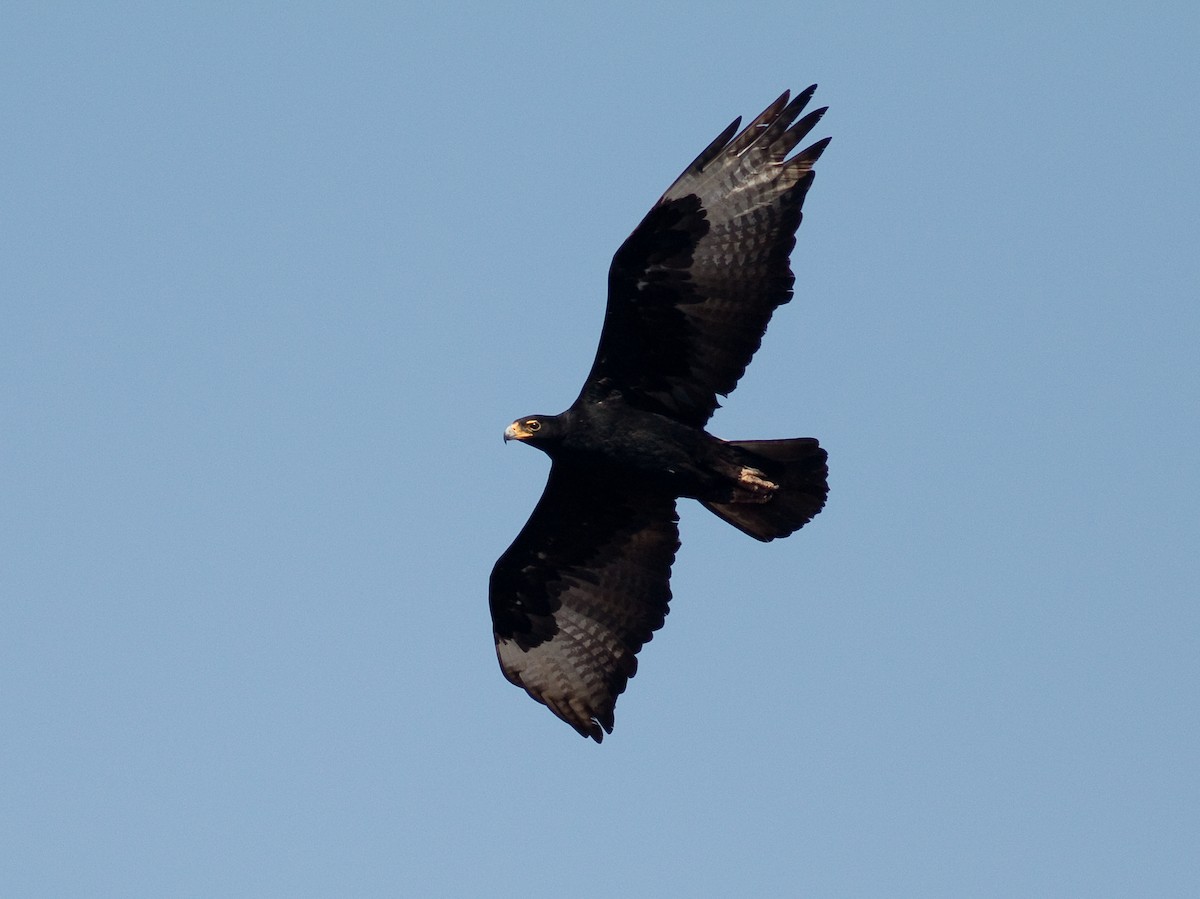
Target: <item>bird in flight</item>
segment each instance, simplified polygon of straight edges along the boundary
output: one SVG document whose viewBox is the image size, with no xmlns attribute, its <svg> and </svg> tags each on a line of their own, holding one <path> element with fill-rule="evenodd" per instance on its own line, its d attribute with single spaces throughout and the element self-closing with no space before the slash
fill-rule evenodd
<svg viewBox="0 0 1200 899">
<path fill-rule="evenodd" d="M 584 736 L 599 742 L 613 729 L 615 702 L 637 669 L 637 653 L 664 622 L 671 596 L 669 579 L 678 544 L 676 500 L 690 497 L 749 536 L 765 542 L 792 534 L 819 513 L 828 494 L 826 453 L 813 438 L 725 441 L 707 433 L 704 425 L 737 383 L 759 346 L 773 311 L 792 298 L 794 278 L 789 262 L 815 163 L 830 140 L 823 139 L 788 157 L 826 112 L 824 107 L 800 117 L 816 85 L 790 99 L 787 91 L 739 133 L 739 117 L 715 139 L 667 190 L 615 254 L 609 271 L 607 308 L 594 362 L 576 401 L 561 415 L 528 415 L 509 424 L 503 436 L 541 449 L 553 460 L 547 484 L 526 525 L 496 563 L 490 577 L 489 600 L 498 660 L 504 675 Z"/>
</svg>

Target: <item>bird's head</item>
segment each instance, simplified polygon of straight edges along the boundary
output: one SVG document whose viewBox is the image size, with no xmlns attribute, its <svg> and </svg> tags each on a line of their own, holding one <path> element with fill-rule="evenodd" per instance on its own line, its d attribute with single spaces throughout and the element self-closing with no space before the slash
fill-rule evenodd
<svg viewBox="0 0 1200 899">
<path fill-rule="evenodd" d="M 516 440 L 545 449 L 551 444 L 561 439 L 560 416 L 533 415 L 520 418 L 508 426 L 504 432 L 504 441 Z"/>
</svg>

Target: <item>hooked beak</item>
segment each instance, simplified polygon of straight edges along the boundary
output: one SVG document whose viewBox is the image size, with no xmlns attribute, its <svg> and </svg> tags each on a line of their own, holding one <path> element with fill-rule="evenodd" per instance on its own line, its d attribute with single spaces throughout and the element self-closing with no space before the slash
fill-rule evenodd
<svg viewBox="0 0 1200 899">
<path fill-rule="evenodd" d="M 533 435 L 532 431 L 524 425 L 523 420 L 518 420 L 509 425 L 504 432 L 504 439 L 506 443 L 510 440 L 524 441 L 530 439 Z"/>
</svg>

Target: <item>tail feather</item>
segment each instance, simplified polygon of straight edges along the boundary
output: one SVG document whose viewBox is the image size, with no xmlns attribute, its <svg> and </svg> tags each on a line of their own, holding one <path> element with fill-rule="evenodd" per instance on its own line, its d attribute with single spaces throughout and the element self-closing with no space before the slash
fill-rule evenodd
<svg viewBox="0 0 1200 899">
<path fill-rule="evenodd" d="M 719 517 L 751 536 L 764 542 L 790 535 L 812 519 L 823 508 L 828 492 L 827 454 L 812 437 L 780 440 L 729 441 L 730 445 L 745 451 L 753 458 L 753 463 L 779 488 L 767 502 L 716 503 L 706 502 L 701 503 Z"/>
</svg>

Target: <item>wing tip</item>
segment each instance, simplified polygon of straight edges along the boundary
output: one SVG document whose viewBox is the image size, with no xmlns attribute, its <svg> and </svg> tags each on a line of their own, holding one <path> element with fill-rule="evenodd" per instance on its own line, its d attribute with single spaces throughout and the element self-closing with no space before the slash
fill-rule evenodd
<svg viewBox="0 0 1200 899">
<path fill-rule="evenodd" d="M 818 160 L 832 140 L 832 136 L 827 136 L 816 141 L 796 156 L 794 161 L 802 161 L 810 166 Z"/>
<path fill-rule="evenodd" d="M 738 116 L 702 151 L 685 171 L 703 172 L 706 167 L 723 152 L 729 143 L 737 133 L 743 117 Z"/>
<path fill-rule="evenodd" d="M 605 735 L 613 732 L 615 722 L 614 717 L 614 708 L 581 710 L 571 706 L 565 710 L 534 695 L 534 698 L 545 704 L 560 718 L 568 724 L 585 739 L 592 739 L 598 744 L 602 743 Z"/>
</svg>

